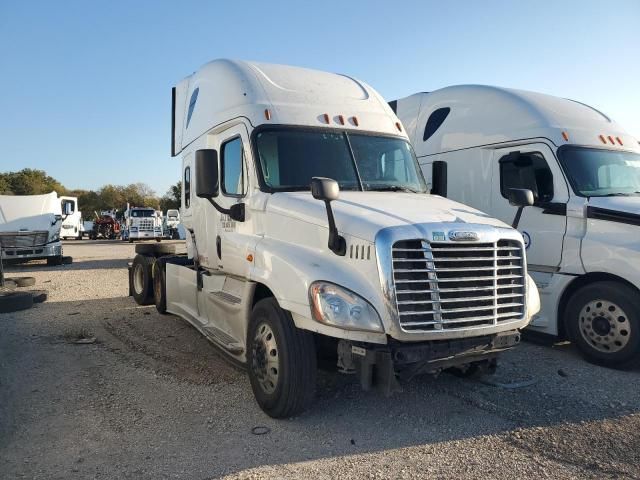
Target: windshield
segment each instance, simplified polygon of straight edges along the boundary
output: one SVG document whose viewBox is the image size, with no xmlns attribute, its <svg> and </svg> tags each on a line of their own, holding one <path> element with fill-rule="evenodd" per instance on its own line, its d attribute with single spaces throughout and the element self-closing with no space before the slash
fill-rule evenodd
<svg viewBox="0 0 640 480">
<path fill-rule="evenodd" d="M 566 172 L 570 182 L 576 194 L 581 196 L 590 197 L 640 195 L 640 154 L 627 152 L 581 147 L 563 147 L 560 151 L 560 159 Z"/>
<path fill-rule="evenodd" d="M 153 217 L 156 211 L 152 210 L 132 210 L 131 213 L 131 217 Z"/>
<path fill-rule="evenodd" d="M 327 177 L 336 180 L 342 190 L 395 191 L 426 192 L 426 186 L 413 152 L 408 142 L 400 138 L 314 130 L 284 129 L 270 130 L 257 133 L 256 144 L 264 181 L 269 188 L 275 191 L 309 190 L 312 177 Z"/>
</svg>

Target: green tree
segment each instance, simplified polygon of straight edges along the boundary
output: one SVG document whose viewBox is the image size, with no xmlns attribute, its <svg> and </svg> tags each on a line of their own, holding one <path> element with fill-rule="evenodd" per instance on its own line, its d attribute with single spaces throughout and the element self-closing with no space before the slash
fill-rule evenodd
<svg viewBox="0 0 640 480">
<path fill-rule="evenodd" d="M 182 183 L 180 180 L 176 184 L 171 186 L 165 194 L 160 200 L 160 208 L 164 213 L 169 209 L 179 209 L 181 205 Z"/>
<path fill-rule="evenodd" d="M 52 177 L 47 175 L 45 171 L 26 168 L 17 172 L 10 172 L 3 175 L 5 180 L 10 186 L 9 191 L 16 195 L 33 195 L 49 193 L 54 190 L 60 195 L 65 194 L 66 190 L 62 184 Z"/>
<path fill-rule="evenodd" d="M 7 177 L 7 174 L 0 174 L 0 194 L 7 195 L 9 195 L 13 193 L 11 190 L 11 185 Z"/>
</svg>

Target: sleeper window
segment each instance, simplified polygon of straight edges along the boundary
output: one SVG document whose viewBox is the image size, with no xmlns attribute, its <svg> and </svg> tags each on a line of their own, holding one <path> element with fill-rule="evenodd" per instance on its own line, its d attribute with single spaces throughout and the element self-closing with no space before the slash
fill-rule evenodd
<svg viewBox="0 0 640 480">
<path fill-rule="evenodd" d="M 244 196 L 245 192 L 245 183 L 242 141 L 241 138 L 236 138 L 223 144 L 221 149 L 222 153 L 222 170 L 223 180 L 222 185 L 223 193 L 229 196 Z"/>
<path fill-rule="evenodd" d="M 553 198 L 554 193 L 553 188 L 553 178 L 552 173 L 542 154 L 537 152 L 531 153 L 521 154 L 514 160 L 509 160 L 507 155 L 500 160 L 500 181 L 501 193 L 504 198 L 508 198 L 508 192 L 510 188 L 528 189 L 533 192 L 535 203 L 539 203 L 550 202 Z"/>
<path fill-rule="evenodd" d="M 190 167 L 186 167 L 184 171 L 184 202 L 185 208 L 189 208 L 190 206 L 190 189 L 191 185 L 190 172 Z"/>
</svg>

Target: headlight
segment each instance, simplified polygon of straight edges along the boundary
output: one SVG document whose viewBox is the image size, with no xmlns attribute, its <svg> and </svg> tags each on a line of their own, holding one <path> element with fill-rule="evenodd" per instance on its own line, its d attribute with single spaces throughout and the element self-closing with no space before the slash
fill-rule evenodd
<svg viewBox="0 0 640 480">
<path fill-rule="evenodd" d="M 56 232 L 51 235 L 50 242 L 58 241 L 60 238 L 60 232 Z"/>
<path fill-rule="evenodd" d="M 362 330 L 380 332 L 384 331 L 379 315 L 371 304 L 358 295 L 344 288 L 328 282 L 319 281 L 312 284 L 309 291 L 312 315 L 315 320 L 321 323 L 349 330 Z"/>
</svg>

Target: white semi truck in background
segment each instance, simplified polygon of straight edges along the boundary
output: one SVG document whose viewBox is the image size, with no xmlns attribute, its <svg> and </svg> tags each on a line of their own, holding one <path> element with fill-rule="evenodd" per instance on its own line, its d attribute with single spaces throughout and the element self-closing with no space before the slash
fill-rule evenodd
<svg viewBox="0 0 640 480">
<path fill-rule="evenodd" d="M 124 219 L 121 231 L 121 236 L 122 240 L 131 243 L 137 240 L 155 240 L 159 243 L 163 237 L 163 223 L 162 214 L 151 207 L 132 207 L 128 205 L 124 213 Z"/>
<path fill-rule="evenodd" d="M 163 229 L 164 227 L 165 236 L 172 239 L 179 239 L 180 237 L 179 229 L 180 221 L 180 214 L 178 209 L 168 209 L 164 218 Z"/>
<path fill-rule="evenodd" d="M 155 303 L 160 312 L 171 312 L 187 320 L 234 360 L 246 366 L 258 405 L 272 417 L 287 417 L 302 411 L 314 399 L 317 359 L 332 359 L 341 372 L 357 373 L 364 388 L 377 385 L 389 392 L 397 388 L 397 379 L 454 368 L 468 374 L 494 368 L 496 355 L 518 343 L 521 330 L 540 307 L 536 287 L 527 273 L 522 235 L 506 224 L 459 203 L 429 194 L 403 127 L 386 103 L 370 86 L 347 76 L 293 67 L 217 59 L 203 67 L 173 88 L 172 156 L 181 156 L 183 184 L 181 218 L 187 232 L 187 256 L 161 255 L 149 246 L 164 250 L 170 245 L 139 245 L 130 272 L 130 289 L 138 304 Z"/>
<path fill-rule="evenodd" d="M 72 201 L 59 198 L 56 192 L 41 195 L 0 195 L 0 238 L 1 260 L 12 262 L 25 262 L 30 260 L 45 259 L 49 265 L 58 265 L 71 262 L 71 257 L 64 257 L 60 236 L 62 221 L 74 213 L 75 205 Z"/>
<path fill-rule="evenodd" d="M 507 222 L 516 210 L 509 202 L 507 193 L 510 188 L 531 189 L 535 195 L 534 205 L 523 212 L 519 227 L 526 241 L 529 270 L 540 291 L 542 308 L 530 325 L 533 330 L 571 340 L 589 360 L 609 366 L 624 366 L 640 359 L 640 148 L 636 140 L 605 114 L 587 105 L 574 101 L 533 92 L 478 85 L 446 87 L 430 93 L 419 93 L 390 103 L 406 128 L 423 170 L 433 185 L 433 192 L 472 206 Z"/>
<path fill-rule="evenodd" d="M 61 196 L 60 199 L 61 203 L 68 202 L 73 203 L 73 213 L 65 217 L 62 222 L 60 233 L 60 237 L 62 240 L 71 239 L 75 239 L 82 240 L 85 231 L 83 222 L 82 215 L 78 208 L 78 202 L 77 197 Z"/>
</svg>

